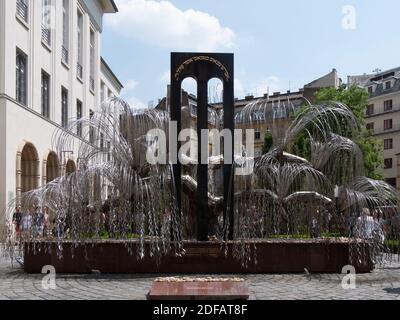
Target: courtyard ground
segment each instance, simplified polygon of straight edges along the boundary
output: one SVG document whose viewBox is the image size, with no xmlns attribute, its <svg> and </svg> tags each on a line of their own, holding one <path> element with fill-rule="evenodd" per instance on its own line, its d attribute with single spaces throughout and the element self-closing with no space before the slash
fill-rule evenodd
<svg viewBox="0 0 400 320">
<path fill-rule="evenodd" d="M 309 274 L 253 275 L 239 275 L 247 280 L 252 300 L 290 300 L 309 299 L 313 300 L 328 299 L 347 300 L 351 299 L 362 300 L 369 299 L 400 300 L 400 263 L 396 262 L 380 268 L 369 274 L 356 274 L 356 288 L 345 290 L 342 286 L 343 275 L 337 274 Z M 144 300 L 153 280 L 161 275 L 144 274 L 124 275 L 95 274 L 69 275 L 56 275 L 56 289 L 43 289 L 42 284 L 43 275 L 33 275 L 24 273 L 18 264 L 13 265 L 2 257 L 0 261 L 0 300 L 30 299 L 35 300 L 96 300 L 100 299 L 135 300 Z"/>
</svg>

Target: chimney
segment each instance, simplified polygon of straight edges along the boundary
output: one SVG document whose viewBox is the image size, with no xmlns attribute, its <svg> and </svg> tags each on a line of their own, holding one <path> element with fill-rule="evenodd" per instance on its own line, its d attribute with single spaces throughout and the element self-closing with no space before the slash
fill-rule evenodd
<svg viewBox="0 0 400 320">
<path fill-rule="evenodd" d="M 254 96 L 252 95 L 247 95 L 245 98 L 246 101 L 253 100 L 254 98 Z"/>
<path fill-rule="evenodd" d="M 280 92 L 275 92 L 274 91 L 273 96 L 279 96 L 280 94 Z"/>
</svg>

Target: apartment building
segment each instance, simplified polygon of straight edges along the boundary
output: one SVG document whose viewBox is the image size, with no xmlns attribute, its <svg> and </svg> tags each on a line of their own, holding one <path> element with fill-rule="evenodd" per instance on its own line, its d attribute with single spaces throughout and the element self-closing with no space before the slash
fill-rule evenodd
<svg viewBox="0 0 400 320">
<path fill-rule="evenodd" d="M 383 154 L 384 162 L 384 177 L 387 182 L 398 189 L 400 189 L 399 181 L 400 175 L 400 164 L 398 160 L 398 156 L 400 152 L 400 67 L 388 70 L 371 75 L 351 76 L 348 77 L 348 83 L 358 85 L 364 88 L 369 92 L 369 100 L 365 116 L 366 127 L 372 131 L 374 136 L 382 141 L 384 148 Z"/>
<path fill-rule="evenodd" d="M 111 96 L 118 96 L 122 88 L 121 83 L 101 56 L 100 49 L 104 14 L 115 14 L 118 10 L 113 0 L 9 0 L 0 2 L 0 226 L 4 226 L 5 218 L 4 212 L 10 201 L 15 198 L 19 199 L 22 193 L 31 190 L 51 181 L 59 176 L 77 169 L 77 150 L 64 150 L 60 155 L 55 152 L 52 137 L 57 129 L 66 130 L 69 121 L 88 116 L 101 105 L 101 101 Z M 88 128 L 77 128 L 76 132 L 69 132 L 79 143 Z"/>
<path fill-rule="evenodd" d="M 250 94 L 243 99 L 235 99 L 235 114 L 239 114 L 244 108 L 251 109 L 251 116 L 243 118 L 236 116 L 235 121 L 235 127 L 244 130 L 250 128 L 254 129 L 254 151 L 256 157 L 262 155 L 265 133 L 270 132 L 273 138 L 274 143 L 278 142 L 284 137 L 285 133 L 291 124 L 296 113 L 301 106 L 306 104 L 306 102 L 315 103 L 315 94 L 318 90 L 331 87 L 338 88 L 343 83 L 339 77 L 336 69 L 332 69 L 332 71 L 320 77 L 305 85 L 297 91 L 293 92 L 289 91 L 283 93 L 275 91 L 272 95 L 267 93 L 257 98 Z M 222 109 L 222 104 L 212 104 L 212 107 L 218 110 Z"/>
</svg>

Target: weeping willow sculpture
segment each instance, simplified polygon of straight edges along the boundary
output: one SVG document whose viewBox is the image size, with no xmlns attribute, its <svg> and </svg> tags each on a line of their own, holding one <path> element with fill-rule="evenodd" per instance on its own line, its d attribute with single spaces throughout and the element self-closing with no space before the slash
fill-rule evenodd
<svg viewBox="0 0 400 320">
<path fill-rule="evenodd" d="M 102 105 L 101 110 L 88 118 L 72 122 L 67 130 L 61 130 L 55 133 L 55 148 L 61 159 L 65 150 L 78 150 L 78 170 L 23 195 L 19 201 L 25 214 L 32 211 L 32 224 L 19 235 L 14 234 L 11 222 L 8 240 L 10 251 L 14 250 L 17 244 L 28 242 L 32 244 L 52 241 L 58 243 L 58 252 L 62 256 L 62 242 L 69 241 L 75 245 L 96 243 L 105 239 L 123 242 L 127 247 L 138 242 L 137 258 L 141 259 L 147 254 L 158 259 L 172 249 L 176 255 L 184 255 L 184 240 L 189 238 L 191 204 L 197 187 L 195 180 L 196 163 L 188 161 L 183 174 L 183 212 L 177 210 L 175 189 L 169 164 L 150 165 L 146 160 L 146 151 L 155 144 L 146 134 L 152 129 L 160 129 L 168 133 L 169 116 L 168 112 L 155 110 L 135 111 L 121 99 L 113 98 Z M 386 238 L 398 241 L 399 231 L 399 219 L 393 211 L 397 206 L 397 193 L 388 184 L 363 177 L 363 159 L 361 150 L 354 142 L 343 136 L 350 130 L 357 130 L 357 123 L 351 111 L 344 104 L 331 103 L 307 107 L 297 115 L 284 135 L 267 154 L 256 158 L 248 156 L 244 147 L 243 153 L 234 157 L 254 164 L 254 171 L 249 176 L 235 176 L 234 202 L 235 222 L 221 218 L 223 200 L 221 196 L 218 175 L 223 157 L 210 157 L 209 173 L 209 202 L 213 234 L 211 240 L 226 243 L 228 224 L 234 223 L 235 256 L 246 264 L 251 258 L 249 244 L 275 237 L 323 237 L 324 233 L 335 233 L 354 243 L 354 260 L 364 257 L 360 244 L 367 242 L 378 259 L 387 248 L 378 227 L 369 232 L 361 232 L 364 221 L 380 223 L 371 216 L 379 212 L 387 224 Z M 273 106 L 266 99 L 248 105 L 236 118 L 251 125 L 266 121 L 274 122 L 278 114 L 294 112 L 293 105 Z M 310 141 L 311 156 L 309 160 L 287 152 L 300 134 L 306 134 Z M 38 217 L 32 207 L 50 212 L 50 226 L 48 233 L 38 232 L 35 222 Z M 219 128 L 223 121 L 223 115 L 216 112 L 210 117 L 214 127 Z M 72 136 L 69 132 L 82 132 L 81 140 Z M 13 203 L 8 216 L 12 215 Z M 189 112 L 184 107 L 182 113 Z"/>
</svg>

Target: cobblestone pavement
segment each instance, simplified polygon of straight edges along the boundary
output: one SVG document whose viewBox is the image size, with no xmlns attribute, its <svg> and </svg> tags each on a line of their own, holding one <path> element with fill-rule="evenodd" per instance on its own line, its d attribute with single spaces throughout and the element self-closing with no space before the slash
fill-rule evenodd
<svg viewBox="0 0 400 320">
<path fill-rule="evenodd" d="M 45 290 L 42 286 L 43 275 L 28 275 L 17 265 L 12 266 L 10 262 L 0 259 L 0 300 L 16 299 L 51 300 L 59 299 L 64 300 L 78 299 L 82 300 L 113 299 L 121 300 L 125 299 L 134 300 L 143 300 L 150 288 L 152 281 L 160 275 L 105 275 L 101 274 L 79 275 L 56 275 L 56 289 Z M 344 290 L 341 285 L 343 275 L 336 274 L 300 275 L 251 275 L 239 276 L 246 278 L 251 294 L 251 299 L 269 300 L 282 299 L 294 300 L 299 299 L 313 299 L 317 300 L 324 299 L 395 299 L 400 300 L 400 263 L 392 263 L 392 264 L 368 274 L 357 275 L 356 284 L 356 289 L 350 290 Z"/>
</svg>

